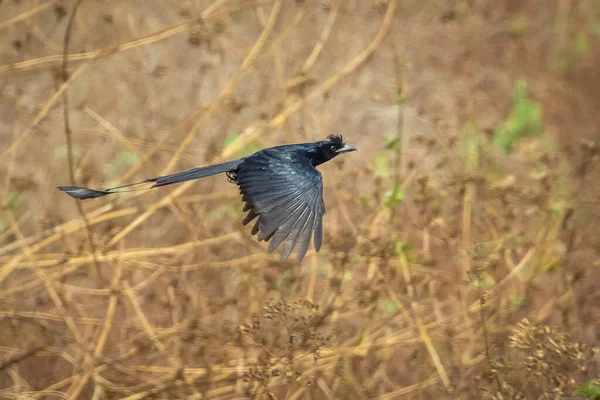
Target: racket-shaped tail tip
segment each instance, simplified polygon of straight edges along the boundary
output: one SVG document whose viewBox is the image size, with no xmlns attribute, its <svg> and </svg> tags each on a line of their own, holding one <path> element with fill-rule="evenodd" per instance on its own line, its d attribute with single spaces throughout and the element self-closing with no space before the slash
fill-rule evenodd
<svg viewBox="0 0 600 400">
<path fill-rule="evenodd" d="M 75 186 L 59 186 L 58 189 L 64 192 L 73 198 L 82 200 L 96 198 L 104 196 L 113 193 L 108 191 L 96 190 Z"/>
</svg>

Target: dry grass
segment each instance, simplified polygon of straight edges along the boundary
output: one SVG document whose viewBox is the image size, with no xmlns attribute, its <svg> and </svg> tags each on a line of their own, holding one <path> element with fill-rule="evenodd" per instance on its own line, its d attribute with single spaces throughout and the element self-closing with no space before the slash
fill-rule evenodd
<svg viewBox="0 0 600 400">
<path fill-rule="evenodd" d="M 243 399 L 349 399 L 448 398 L 539 399 L 577 398 L 572 391 L 600 375 L 598 350 L 600 329 L 599 134 L 600 87 L 598 81 L 600 8 L 592 1 L 385 1 L 197 0 L 176 3 L 156 0 L 118 2 L 83 0 L 75 14 L 76 1 L 0 0 L 0 162 L 0 397 L 10 399 L 139 399 L 146 398 Z M 223 179 L 209 179 L 169 188 L 77 203 L 58 192 L 54 186 L 72 181 L 84 186 L 103 187 L 230 158 L 270 145 L 320 139 L 329 133 L 343 133 L 360 151 L 323 166 L 327 211 L 324 248 L 300 264 L 270 255 L 240 225 L 242 214 L 237 191 Z M 510 153 L 502 152 L 493 138 L 515 108 L 511 93 L 518 79 L 526 80 L 533 100 L 543 110 L 542 135 L 521 138 Z"/>
</svg>

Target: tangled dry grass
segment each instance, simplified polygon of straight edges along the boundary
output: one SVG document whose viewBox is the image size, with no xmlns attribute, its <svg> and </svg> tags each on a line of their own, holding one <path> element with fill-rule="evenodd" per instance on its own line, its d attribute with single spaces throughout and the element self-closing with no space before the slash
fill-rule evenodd
<svg viewBox="0 0 600 400">
<path fill-rule="evenodd" d="M 600 373 L 600 237 L 597 233 L 600 199 L 599 83 L 600 9 L 594 1 L 545 1 L 254 0 L 134 1 L 0 0 L 0 87 L 0 397 L 10 399 L 350 399 L 445 398 L 530 399 L 593 398 Z M 238 156 L 274 144 L 317 140 L 329 133 L 342 133 L 361 151 L 323 166 L 327 211 L 324 248 L 300 264 L 267 254 L 242 225 L 238 192 L 223 179 L 211 179 L 89 202 L 74 202 L 54 189 L 60 183 L 104 187 Z"/>
</svg>

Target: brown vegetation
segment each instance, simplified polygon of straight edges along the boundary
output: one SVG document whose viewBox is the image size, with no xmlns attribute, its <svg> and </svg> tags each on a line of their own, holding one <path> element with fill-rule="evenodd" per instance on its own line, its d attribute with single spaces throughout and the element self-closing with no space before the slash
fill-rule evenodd
<svg viewBox="0 0 600 400">
<path fill-rule="evenodd" d="M 0 0 L 0 352 L 0 397 L 10 399 L 174 399 L 349 399 L 448 398 L 527 399 L 592 398 L 593 380 L 600 377 L 600 237 L 598 233 L 600 160 L 600 5 L 592 0 L 468 0 L 198 0 L 177 2 L 161 0 Z M 265 146 L 322 139 L 330 133 L 341 133 L 360 151 L 323 165 L 326 205 L 324 249 L 299 263 L 268 254 L 241 224 L 241 203 L 236 189 L 223 177 L 78 203 L 54 188 L 69 183 L 102 188 L 239 156 Z"/>
</svg>

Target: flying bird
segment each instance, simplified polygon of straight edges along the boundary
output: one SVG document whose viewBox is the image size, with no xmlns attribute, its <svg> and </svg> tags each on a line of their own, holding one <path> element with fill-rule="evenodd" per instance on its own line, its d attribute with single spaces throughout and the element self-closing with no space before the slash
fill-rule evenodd
<svg viewBox="0 0 600 400">
<path fill-rule="evenodd" d="M 143 184 L 152 183 L 154 188 L 225 173 L 229 181 L 238 185 L 244 204 L 243 212 L 248 212 L 243 221 L 243 226 L 256 219 L 251 234 L 258 235 L 258 241 L 270 242 L 268 252 L 272 252 L 282 245 L 282 259 L 287 259 L 296 247 L 296 260 L 301 261 L 307 252 L 312 237 L 315 250 L 319 251 L 322 244 L 322 218 L 326 211 L 323 199 L 323 183 L 322 174 L 315 168 L 343 153 L 357 151 L 355 147 L 345 144 L 342 135 L 329 135 L 326 140 L 309 143 L 282 145 L 260 150 L 240 159 L 148 179 L 138 182 L 101 190 L 97 190 L 75 186 L 58 186 L 59 189 L 75 199 L 90 199 L 135 190 L 126 188 Z"/>
</svg>

